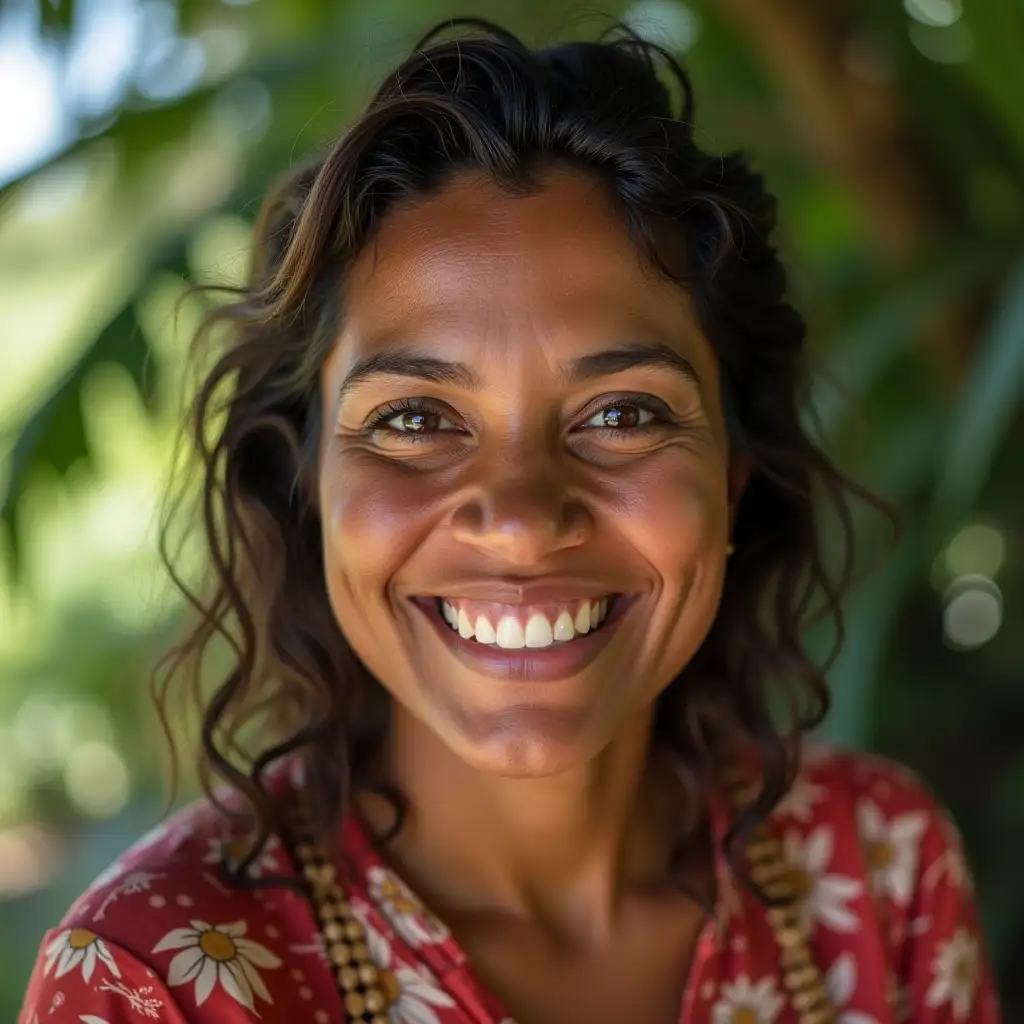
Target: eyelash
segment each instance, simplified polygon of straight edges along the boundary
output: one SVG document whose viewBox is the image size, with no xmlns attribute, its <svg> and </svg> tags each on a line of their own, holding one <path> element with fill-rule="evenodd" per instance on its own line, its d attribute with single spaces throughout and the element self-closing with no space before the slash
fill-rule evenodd
<svg viewBox="0 0 1024 1024">
<path fill-rule="evenodd" d="M 387 433 L 415 443 L 425 441 L 435 437 L 434 433 L 417 433 L 410 431 L 399 431 L 387 426 L 388 422 L 403 413 L 433 413 L 445 418 L 445 412 L 435 404 L 423 399 L 398 399 L 383 406 L 372 415 L 365 428 L 368 434 Z"/>
<path fill-rule="evenodd" d="M 595 427 L 583 428 L 589 431 L 601 431 L 605 436 L 616 439 L 661 428 L 674 421 L 663 401 L 651 395 L 631 394 L 616 397 L 590 412 L 586 419 L 611 409 L 632 406 L 654 416 L 652 422 L 627 428 L 617 427 Z M 446 431 L 422 433 L 396 430 L 387 426 L 388 422 L 403 413 L 432 413 L 450 419 L 438 405 L 426 399 L 411 398 L 392 401 L 378 409 L 367 422 L 365 429 L 369 435 L 385 432 L 414 443 L 430 440 L 438 433 L 453 433 L 456 431 Z"/>
</svg>

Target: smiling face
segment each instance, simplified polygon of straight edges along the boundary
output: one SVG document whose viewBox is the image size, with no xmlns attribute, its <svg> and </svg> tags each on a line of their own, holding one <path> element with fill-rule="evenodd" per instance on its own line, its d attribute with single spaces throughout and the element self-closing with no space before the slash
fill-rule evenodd
<svg viewBox="0 0 1024 1024">
<path fill-rule="evenodd" d="M 318 474 L 326 579 L 334 614 L 355 651 L 396 700 L 399 713 L 427 728 L 467 764 L 504 775 L 539 776 L 566 770 L 594 756 L 631 724 L 645 719 L 656 696 L 687 663 L 708 633 L 720 599 L 730 521 L 730 465 L 716 363 L 680 288 L 645 267 L 599 184 L 568 171 L 556 171 L 535 196 L 511 197 L 480 176 L 464 173 L 435 198 L 391 211 L 346 280 L 344 328 L 320 376 L 325 413 Z"/>
</svg>

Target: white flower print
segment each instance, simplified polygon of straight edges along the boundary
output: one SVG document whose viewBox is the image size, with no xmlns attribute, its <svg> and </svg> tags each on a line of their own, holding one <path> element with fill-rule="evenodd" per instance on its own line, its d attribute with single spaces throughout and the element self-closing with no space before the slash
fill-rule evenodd
<svg viewBox="0 0 1024 1024">
<path fill-rule="evenodd" d="M 98 960 L 102 962 L 115 977 L 120 977 L 120 972 L 106 944 L 91 930 L 83 928 L 72 928 L 62 932 L 49 943 L 45 950 L 44 975 L 48 975 L 56 965 L 54 977 L 59 978 L 80 965 L 84 981 L 90 982 Z"/>
<path fill-rule="evenodd" d="M 937 817 L 945 839 L 945 849 L 922 874 L 921 886 L 924 891 L 931 890 L 945 875 L 953 888 L 969 893 L 973 892 L 973 879 L 965 857 L 961 838 L 957 827 L 948 813 L 943 812 Z"/>
<path fill-rule="evenodd" d="M 796 776 L 792 785 L 783 798 L 776 806 L 773 812 L 774 816 L 788 816 L 803 822 L 810 821 L 815 803 L 824 798 L 827 794 L 826 788 L 810 780 L 805 773 L 801 773 Z"/>
<path fill-rule="evenodd" d="M 951 1004 L 953 1021 L 958 1022 L 966 1020 L 972 1008 L 980 974 L 980 963 L 978 943 L 965 928 L 959 928 L 950 940 L 940 944 L 932 964 L 933 980 L 925 996 L 925 1006 L 936 1007 L 947 1003 Z"/>
<path fill-rule="evenodd" d="M 114 984 L 105 981 L 98 986 L 98 991 L 105 991 L 122 996 L 127 1000 L 131 1009 L 150 1019 L 160 1019 L 160 1010 L 164 1005 L 162 1000 L 152 996 L 153 986 L 145 986 L 135 989 L 131 988 L 119 981 Z"/>
<path fill-rule="evenodd" d="M 443 942 L 449 937 L 448 929 L 429 912 L 418 899 L 393 872 L 379 866 L 372 866 L 367 873 L 368 890 L 379 910 L 397 934 L 412 948 Z"/>
<path fill-rule="evenodd" d="M 196 1005 L 201 1006 L 210 995 L 215 985 L 219 983 L 226 993 L 258 1016 L 254 1007 L 253 994 L 268 1003 L 274 1002 L 256 968 L 278 968 L 282 961 L 268 949 L 245 936 L 248 924 L 244 921 L 212 926 L 200 920 L 192 920 L 189 928 L 172 929 L 153 949 L 154 953 L 181 949 L 171 962 L 167 974 L 168 984 L 173 987 L 195 982 Z"/>
<path fill-rule="evenodd" d="M 131 895 L 150 890 L 153 881 L 164 877 L 165 875 L 143 871 L 134 871 L 126 874 L 115 887 L 107 895 L 93 916 L 93 920 L 103 920 L 109 905 L 124 895 Z"/>
<path fill-rule="evenodd" d="M 900 906 L 905 906 L 912 897 L 917 874 L 921 838 L 929 821 L 923 812 L 907 813 L 887 820 L 874 802 L 863 798 L 857 805 L 857 818 L 872 886 L 876 893 L 887 894 Z"/>
<path fill-rule="evenodd" d="M 437 986 L 435 980 L 424 972 L 410 966 L 402 965 L 393 970 L 399 987 L 397 998 L 393 1004 L 388 1008 L 389 1024 L 441 1024 L 432 1006 L 448 1008 L 455 1006 L 454 999 Z"/>
<path fill-rule="evenodd" d="M 233 871 L 249 851 L 249 842 L 243 837 L 222 837 L 208 839 L 208 850 L 203 859 L 203 864 L 224 864 Z M 281 869 L 276 855 L 280 845 L 279 837 L 271 835 L 257 856 L 248 867 L 246 873 L 248 877 L 257 878 L 269 873 L 276 873 Z"/>
<path fill-rule="evenodd" d="M 395 1000 L 388 1008 L 389 1024 L 441 1024 L 432 1007 L 438 1006 L 448 1008 L 455 1005 L 454 1000 L 436 984 L 436 979 L 424 968 L 419 969 L 405 965 L 397 965 L 393 963 L 391 946 L 386 937 L 374 928 L 368 919 L 367 907 L 353 900 L 352 907 L 353 912 L 363 925 L 367 935 L 367 943 L 373 963 L 381 970 L 390 970 L 394 976 L 398 990 Z"/>
<path fill-rule="evenodd" d="M 765 977 L 753 985 L 746 974 L 741 974 L 731 983 L 722 984 L 721 997 L 712 1008 L 712 1024 L 773 1024 L 783 1005 L 783 1001 L 777 990 L 773 977 Z"/>
<path fill-rule="evenodd" d="M 859 921 L 855 913 L 847 906 L 847 902 L 859 897 L 864 889 L 861 881 L 853 877 L 826 873 L 832 858 L 834 840 L 833 831 L 829 826 L 821 825 L 802 841 L 798 833 L 790 832 L 785 837 L 784 844 L 787 859 L 793 869 L 797 892 L 805 925 L 811 931 L 819 921 L 834 932 L 851 933 L 859 929 Z"/>
<path fill-rule="evenodd" d="M 848 1005 L 856 992 L 857 974 L 856 960 L 851 953 L 846 952 L 839 956 L 828 971 L 824 979 L 830 1000 L 839 1015 L 836 1024 L 879 1024 L 876 1018 L 861 1011 L 848 1009 Z"/>
</svg>

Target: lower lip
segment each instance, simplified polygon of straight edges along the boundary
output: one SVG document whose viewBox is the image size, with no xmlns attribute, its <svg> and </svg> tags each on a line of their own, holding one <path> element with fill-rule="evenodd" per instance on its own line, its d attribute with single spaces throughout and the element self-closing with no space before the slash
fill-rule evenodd
<svg viewBox="0 0 1024 1024">
<path fill-rule="evenodd" d="M 567 679 L 580 673 L 601 653 L 614 636 L 632 600 L 620 594 L 612 604 L 607 617 L 600 628 L 573 640 L 543 648 L 506 649 L 465 639 L 443 619 L 436 598 L 418 599 L 412 601 L 425 615 L 450 651 L 466 666 L 475 672 L 505 681 L 547 683 Z"/>
</svg>

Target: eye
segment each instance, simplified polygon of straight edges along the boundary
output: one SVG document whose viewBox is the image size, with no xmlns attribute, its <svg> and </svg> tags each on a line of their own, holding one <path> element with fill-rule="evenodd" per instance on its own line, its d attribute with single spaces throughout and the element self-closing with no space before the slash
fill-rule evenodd
<svg viewBox="0 0 1024 1024">
<path fill-rule="evenodd" d="M 411 442 L 430 439 L 438 435 L 450 435 L 462 432 L 455 420 L 433 404 L 421 399 L 400 399 L 377 409 L 370 417 L 364 429 L 380 443 L 389 438 L 393 441 Z"/>
<path fill-rule="evenodd" d="M 383 421 L 380 425 L 397 433 L 414 434 L 420 435 L 455 429 L 455 425 L 441 414 L 431 410 L 408 410 L 399 413 Z"/>
<path fill-rule="evenodd" d="M 620 401 L 600 409 L 584 422 L 583 427 L 590 428 L 618 430 L 629 429 L 648 426 L 657 420 L 655 413 L 636 402 Z"/>
</svg>

